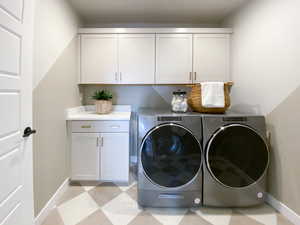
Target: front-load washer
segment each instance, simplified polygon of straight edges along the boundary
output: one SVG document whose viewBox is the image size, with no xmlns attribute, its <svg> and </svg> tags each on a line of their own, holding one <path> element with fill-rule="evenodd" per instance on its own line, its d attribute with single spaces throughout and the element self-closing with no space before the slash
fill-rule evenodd
<svg viewBox="0 0 300 225">
<path fill-rule="evenodd" d="M 265 199 L 266 183 L 266 174 L 269 162 L 269 151 L 266 136 L 265 118 L 262 116 L 225 114 L 227 115 L 203 115 L 203 141 L 205 162 L 203 168 L 204 173 L 203 190 L 203 205 L 207 206 L 228 207 L 244 207 L 256 205 L 263 203 Z"/>
<path fill-rule="evenodd" d="M 138 202 L 141 207 L 196 207 L 202 205 L 202 149 L 201 145 L 202 133 L 202 123 L 201 115 L 196 113 L 187 113 L 179 114 L 173 113 L 168 110 L 150 109 L 140 109 L 138 113 L 138 141 L 139 145 L 138 160 L 138 179 L 137 183 L 138 197 Z"/>
</svg>

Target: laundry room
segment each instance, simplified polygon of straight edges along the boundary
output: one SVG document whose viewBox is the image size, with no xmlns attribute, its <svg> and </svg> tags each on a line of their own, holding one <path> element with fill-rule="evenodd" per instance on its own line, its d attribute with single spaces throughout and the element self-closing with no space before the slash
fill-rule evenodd
<svg viewBox="0 0 300 225">
<path fill-rule="evenodd" d="M 300 188 L 299 145 L 300 122 L 294 117 L 300 113 L 300 28 L 300 0 L 183 0 L 88 0 L 0 0 L 0 166 L 1 170 L 0 207 L 0 225 L 210 225 L 300 225 Z"/>
</svg>

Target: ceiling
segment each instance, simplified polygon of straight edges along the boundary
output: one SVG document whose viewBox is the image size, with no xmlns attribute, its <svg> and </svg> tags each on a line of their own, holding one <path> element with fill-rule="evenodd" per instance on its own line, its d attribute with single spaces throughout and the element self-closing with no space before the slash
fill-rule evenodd
<svg viewBox="0 0 300 225">
<path fill-rule="evenodd" d="M 128 24 L 132 23 L 137 24 L 218 24 L 227 16 L 247 1 L 248 0 L 68 0 L 80 16 L 82 19 L 85 25 L 106 24 Z"/>
</svg>

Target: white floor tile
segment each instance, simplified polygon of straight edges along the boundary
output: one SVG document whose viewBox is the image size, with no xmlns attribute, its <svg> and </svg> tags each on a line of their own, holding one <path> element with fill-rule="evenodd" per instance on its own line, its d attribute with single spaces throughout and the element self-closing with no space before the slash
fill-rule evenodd
<svg viewBox="0 0 300 225">
<path fill-rule="evenodd" d="M 58 211 L 60 214 L 63 220 L 65 225 L 74 225 L 78 223 L 82 220 L 87 217 L 94 212 L 99 208 L 96 202 L 92 199 L 88 193 L 84 192 L 78 196 L 65 203 L 64 203 L 58 207 Z"/>
<path fill-rule="evenodd" d="M 141 211 L 138 207 L 137 202 L 132 199 L 127 193 L 124 192 L 109 202 L 101 208 L 103 212 L 111 222 L 115 225 L 126 225 L 138 215 Z"/>
<path fill-rule="evenodd" d="M 150 213 L 153 217 L 163 224 L 166 225 L 178 225 L 186 213 L 187 213 L 188 209 L 167 208 L 166 208 L 147 208 L 146 211 Z"/>
<path fill-rule="evenodd" d="M 227 209 L 209 208 L 200 208 L 202 209 L 192 210 L 200 216 L 205 220 L 209 222 L 214 225 L 229 225 L 232 213 L 232 211 L 231 209 Z"/>
<path fill-rule="evenodd" d="M 84 190 L 87 191 L 91 190 L 92 189 L 96 187 L 94 186 L 83 186 Z"/>
</svg>

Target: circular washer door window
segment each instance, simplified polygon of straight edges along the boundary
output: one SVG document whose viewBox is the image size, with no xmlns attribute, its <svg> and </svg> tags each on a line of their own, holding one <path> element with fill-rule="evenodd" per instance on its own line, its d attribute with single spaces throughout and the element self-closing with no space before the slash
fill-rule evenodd
<svg viewBox="0 0 300 225">
<path fill-rule="evenodd" d="M 269 156 L 268 148 L 263 138 L 255 131 L 251 128 L 244 125 L 234 124 L 223 127 L 217 131 L 208 144 L 206 154 L 207 166 L 210 172 L 215 179 L 227 187 L 240 188 L 248 186 L 258 181 L 265 172 L 268 166 Z"/>
<path fill-rule="evenodd" d="M 190 131 L 179 125 L 173 124 L 163 124 L 150 131 L 144 139 L 141 148 L 141 163 L 148 178 L 155 184 L 165 187 L 179 187 L 188 183 L 196 176 L 201 166 L 201 148 L 199 143 Z"/>
</svg>

